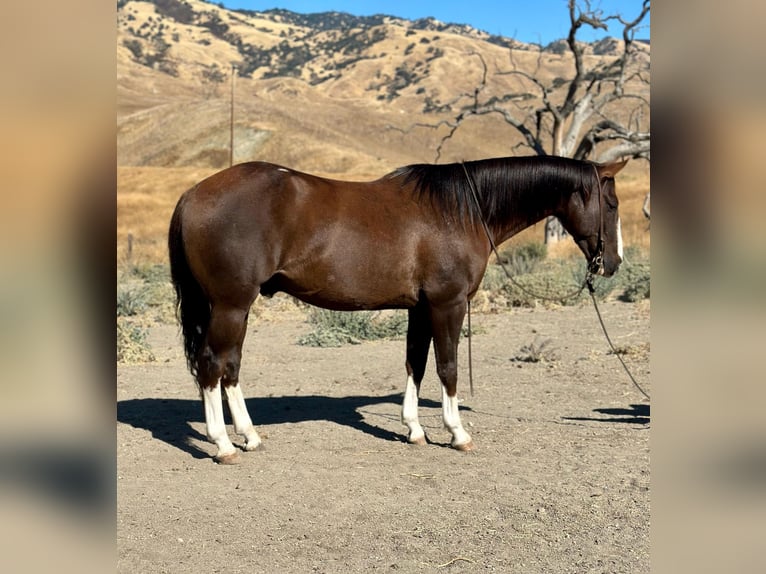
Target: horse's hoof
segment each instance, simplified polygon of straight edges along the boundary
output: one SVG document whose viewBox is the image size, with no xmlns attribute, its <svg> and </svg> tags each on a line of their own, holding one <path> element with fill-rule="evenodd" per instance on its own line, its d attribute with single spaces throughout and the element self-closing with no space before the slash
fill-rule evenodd
<svg viewBox="0 0 766 574">
<path fill-rule="evenodd" d="M 428 442 L 425 436 L 421 436 L 421 437 L 414 439 L 409 439 L 408 437 L 408 443 L 412 445 L 421 446 L 425 446 L 429 443 Z"/>
<path fill-rule="evenodd" d="M 244 450 L 248 452 L 254 452 L 266 450 L 264 445 L 263 442 L 259 442 L 255 444 L 247 444 L 244 446 Z"/>
<path fill-rule="evenodd" d="M 217 455 L 213 458 L 218 464 L 227 465 L 233 465 L 238 464 L 242 462 L 242 458 L 239 452 L 234 452 L 229 454 L 223 455 Z"/>
<path fill-rule="evenodd" d="M 461 452 L 469 452 L 474 451 L 475 447 L 475 446 L 472 440 L 468 442 L 463 444 L 453 445 L 451 446 L 456 450 L 457 450 Z"/>
</svg>

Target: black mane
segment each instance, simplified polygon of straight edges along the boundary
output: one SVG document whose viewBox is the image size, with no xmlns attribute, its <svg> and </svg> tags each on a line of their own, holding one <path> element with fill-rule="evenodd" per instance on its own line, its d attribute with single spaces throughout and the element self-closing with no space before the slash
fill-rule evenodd
<svg viewBox="0 0 766 574">
<path fill-rule="evenodd" d="M 427 164 L 416 164 L 400 168 L 389 177 L 403 177 L 402 187 L 414 184 L 413 192 L 419 200 L 427 200 L 448 217 L 462 223 L 478 221 L 476 206 L 465 171 L 469 173 L 475 185 L 483 216 L 490 226 L 496 221 L 506 220 L 513 213 L 522 213 L 541 219 L 551 204 L 551 196 L 560 197 L 583 187 L 585 183 L 594 179 L 595 174 L 591 163 L 555 156 L 531 156 L 525 157 L 499 158 L 441 165 Z"/>
</svg>

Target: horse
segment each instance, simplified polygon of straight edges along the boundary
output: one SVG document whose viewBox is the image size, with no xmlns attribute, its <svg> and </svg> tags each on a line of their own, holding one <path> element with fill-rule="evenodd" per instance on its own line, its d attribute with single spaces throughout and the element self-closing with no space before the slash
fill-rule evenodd
<svg viewBox="0 0 766 574">
<path fill-rule="evenodd" d="M 428 441 L 418 418 L 418 398 L 431 343 L 442 388 L 442 418 L 455 450 L 470 451 L 475 445 L 460 420 L 457 395 L 457 351 L 461 328 L 468 305 L 479 288 L 492 248 L 547 216 L 556 216 L 581 250 L 592 272 L 611 277 L 621 264 L 618 204 L 614 178 L 627 161 L 604 164 L 550 156 L 496 158 L 448 164 L 415 164 L 402 167 L 372 182 L 337 181 L 260 161 L 242 163 L 217 172 L 182 194 L 171 218 L 168 240 L 171 274 L 188 367 L 199 387 L 204 405 L 207 438 L 217 446 L 216 461 L 225 464 L 240 462 L 240 456 L 226 432 L 222 403 L 222 387 L 226 393 L 234 429 L 244 440 L 244 451 L 259 450 L 263 445 L 247 410 L 238 376 L 249 311 L 259 294 L 268 297 L 281 291 L 309 304 L 327 309 L 349 311 L 403 308 L 408 310 L 405 369 L 407 374 L 400 420 L 408 428 L 407 442 L 421 446 Z"/>
</svg>

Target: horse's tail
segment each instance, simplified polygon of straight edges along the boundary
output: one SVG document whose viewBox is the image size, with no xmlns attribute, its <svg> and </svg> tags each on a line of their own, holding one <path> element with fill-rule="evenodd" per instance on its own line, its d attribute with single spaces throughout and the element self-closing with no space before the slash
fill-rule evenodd
<svg viewBox="0 0 766 574">
<path fill-rule="evenodd" d="M 184 195 L 177 204 L 171 219 L 168 238 L 168 243 L 171 277 L 176 294 L 176 314 L 181 326 L 184 342 L 185 353 L 189 370 L 196 379 L 198 373 L 198 360 L 206 335 L 210 320 L 210 305 L 208 299 L 188 265 L 183 239 L 182 220 L 183 207 L 185 203 Z"/>
</svg>

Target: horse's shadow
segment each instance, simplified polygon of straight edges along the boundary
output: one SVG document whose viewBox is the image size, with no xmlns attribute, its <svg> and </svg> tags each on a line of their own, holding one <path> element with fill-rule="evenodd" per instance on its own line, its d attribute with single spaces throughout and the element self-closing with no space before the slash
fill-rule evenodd
<svg viewBox="0 0 766 574">
<path fill-rule="evenodd" d="M 646 425 L 650 423 L 650 404 L 633 404 L 628 408 L 597 408 L 592 410 L 607 417 L 562 417 L 566 420 L 579 421 L 586 421 L 639 424 Z"/>
<path fill-rule="evenodd" d="M 350 427 L 381 439 L 391 441 L 406 441 L 406 436 L 371 424 L 365 420 L 360 408 L 387 403 L 400 405 L 402 398 L 401 392 L 384 396 L 362 396 L 332 397 L 312 395 L 308 396 L 285 396 L 248 399 L 247 404 L 257 429 L 262 426 L 313 421 L 327 421 Z M 204 413 L 202 400 L 152 398 L 148 399 L 131 399 L 117 402 L 117 421 L 151 432 L 152 436 L 199 459 L 209 458 L 209 454 L 198 447 L 192 438 L 207 444 L 207 438 L 189 423 L 204 423 Z M 419 402 L 421 407 L 440 407 L 439 403 L 422 397 Z"/>
</svg>

